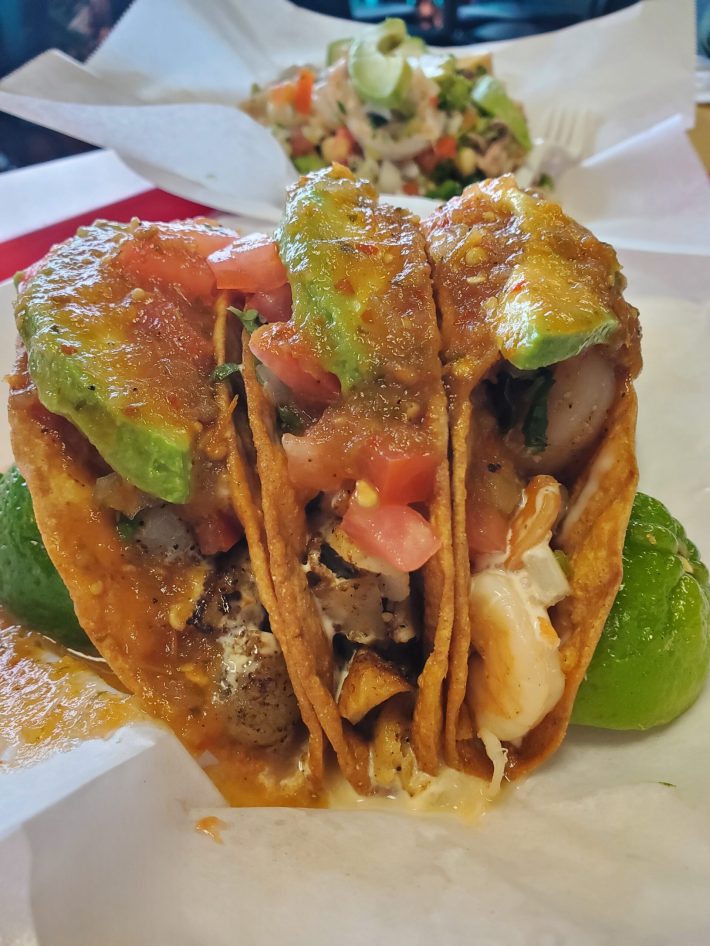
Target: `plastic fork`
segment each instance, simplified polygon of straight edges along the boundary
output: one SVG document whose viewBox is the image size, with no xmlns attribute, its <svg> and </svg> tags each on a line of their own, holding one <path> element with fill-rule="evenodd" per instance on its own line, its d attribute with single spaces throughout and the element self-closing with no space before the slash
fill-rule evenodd
<svg viewBox="0 0 710 946">
<path fill-rule="evenodd" d="M 553 106 L 542 114 L 541 120 L 537 123 L 535 143 L 523 167 L 518 170 L 516 177 L 520 186 L 527 187 L 544 175 L 548 176 L 554 180 L 569 167 L 580 162 L 591 153 L 600 119 L 591 109 L 583 108 L 577 109 Z"/>
</svg>

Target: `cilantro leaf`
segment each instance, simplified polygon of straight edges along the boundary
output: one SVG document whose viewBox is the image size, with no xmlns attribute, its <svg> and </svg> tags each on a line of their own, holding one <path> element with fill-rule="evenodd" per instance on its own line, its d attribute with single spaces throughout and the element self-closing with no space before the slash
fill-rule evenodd
<svg viewBox="0 0 710 946">
<path fill-rule="evenodd" d="M 278 421 L 282 432 L 287 433 L 301 433 L 305 426 L 304 416 L 293 406 L 285 404 L 277 406 Z"/>
<path fill-rule="evenodd" d="M 447 179 L 425 193 L 428 198 L 446 201 L 462 193 L 463 186 L 460 182 L 453 179 Z"/>
<path fill-rule="evenodd" d="M 215 383 L 222 382 L 226 380 L 232 375 L 240 370 L 240 366 L 235 363 L 228 362 L 219 365 L 213 370 L 210 376 L 210 380 Z"/>
<path fill-rule="evenodd" d="M 229 306 L 228 311 L 237 316 L 249 334 L 251 334 L 261 325 L 259 312 L 254 309 L 241 310 L 233 306 Z"/>
<path fill-rule="evenodd" d="M 486 382 L 488 402 L 491 410 L 497 420 L 500 433 L 505 434 L 520 425 L 526 447 L 533 453 L 543 452 L 547 445 L 547 405 L 549 393 L 554 382 L 554 373 L 547 368 L 541 368 L 534 372 L 519 373 L 514 375 L 506 371 L 500 371 L 495 381 Z"/>
<path fill-rule="evenodd" d="M 508 433 L 521 419 L 521 406 L 525 390 L 527 385 L 522 378 L 515 377 L 502 370 L 498 375 L 496 381 L 486 381 L 486 391 L 490 408 L 497 420 L 499 429 L 502 434 Z"/>
<path fill-rule="evenodd" d="M 371 125 L 375 130 L 385 125 L 389 122 L 389 118 L 381 114 L 371 112 L 366 115 Z"/>
<path fill-rule="evenodd" d="M 116 530 L 121 540 L 126 543 L 132 542 L 140 525 L 139 521 L 128 517 L 121 513 L 116 526 Z"/>
<path fill-rule="evenodd" d="M 541 368 L 532 381 L 527 393 L 527 398 L 529 406 L 526 417 L 521 425 L 526 447 L 533 453 L 542 452 L 547 446 L 547 427 L 548 421 L 547 408 L 548 396 L 554 382 L 554 375 L 547 369 Z"/>
</svg>

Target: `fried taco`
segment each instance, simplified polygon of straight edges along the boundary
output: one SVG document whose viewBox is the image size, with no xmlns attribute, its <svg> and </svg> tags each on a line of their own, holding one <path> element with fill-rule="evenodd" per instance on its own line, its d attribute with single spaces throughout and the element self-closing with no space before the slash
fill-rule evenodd
<svg viewBox="0 0 710 946">
<path fill-rule="evenodd" d="M 448 675 L 444 744 L 447 764 L 479 775 L 514 778 L 534 768 L 555 750 L 565 734 L 576 693 L 593 653 L 622 578 L 622 547 L 637 483 L 635 451 L 636 398 L 632 382 L 641 368 L 638 314 L 623 298 L 625 283 L 614 250 L 565 215 L 557 204 L 533 192 L 520 190 L 510 175 L 470 187 L 424 221 L 441 324 L 444 370 L 449 399 L 455 575 L 455 619 Z"/>
<path fill-rule="evenodd" d="M 287 616 L 294 670 L 348 781 L 362 793 L 378 788 L 415 791 L 437 772 L 443 721 L 443 684 L 447 672 L 453 617 L 453 588 L 446 406 L 439 356 L 439 335 L 424 240 L 414 216 L 378 202 L 374 189 L 340 165 L 304 177 L 290 192 L 276 240 L 292 296 L 278 321 L 268 305 L 244 318 L 252 333 L 244 339 L 244 381 L 258 467 L 272 578 L 281 612 Z"/>
<path fill-rule="evenodd" d="M 193 752 L 231 760 L 249 783 L 265 777 L 284 788 L 274 798 L 306 803 L 323 776 L 323 731 L 299 681 L 287 668 L 288 637 L 271 578 L 244 401 L 238 390 L 241 323 L 227 308 L 244 304 L 245 293 L 221 290 L 206 258 L 238 241 L 236 233 L 210 223 L 147 224 L 134 221 L 128 225 L 98 222 L 59 246 L 19 278 L 16 319 L 21 341 L 11 387 L 9 411 L 15 459 L 29 486 L 42 540 L 71 596 L 81 626 L 120 679 L 151 713 L 169 723 Z M 263 284 L 248 263 L 253 288 Z"/>
</svg>

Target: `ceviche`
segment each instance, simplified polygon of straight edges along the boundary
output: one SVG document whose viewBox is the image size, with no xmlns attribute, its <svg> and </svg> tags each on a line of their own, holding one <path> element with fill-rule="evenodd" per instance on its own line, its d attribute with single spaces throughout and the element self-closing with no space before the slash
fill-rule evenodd
<svg viewBox="0 0 710 946">
<path fill-rule="evenodd" d="M 325 69 L 295 65 L 267 87 L 256 87 L 241 108 L 272 131 L 302 174 L 336 163 L 347 165 L 358 177 L 372 182 L 380 192 L 419 195 L 446 200 L 460 193 L 466 185 L 518 169 L 532 145 L 523 108 L 509 96 L 500 80 L 492 75 L 490 57 L 431 54 L 421 39 L 410 36 L 402 19 L 388 19 L 355 37 L 330 44 Z"/>
</svg>

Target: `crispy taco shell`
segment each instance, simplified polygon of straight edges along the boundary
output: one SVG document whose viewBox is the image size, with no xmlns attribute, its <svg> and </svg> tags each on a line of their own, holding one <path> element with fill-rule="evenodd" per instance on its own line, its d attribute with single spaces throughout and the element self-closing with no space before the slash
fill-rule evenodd
<svg viewBox="0 0 710 946">
<path fill-rule="evenodd" d="M 420 646 L 422 657 L 414 699 L 408 699 L 405 741 L 412 744 L 419 768 L 432 775 L 438 771 L 443 729 L 443 686 L 449 664 L 449 649 L 453 620 L 453 558 L 451 550 L 451 513 L 447 450 L 448 431 L 445 396 L 438 357 L 438 333 L 425 246 L 414 219 L 401 211 L 378 205 L 373 191 L 341 167 L 330 170 L 330 184 L 341 182 L 358 189 L 358 209 L 352 220 L 368 220 L 359 238 L 349 234 L 345 248 L 356 259 L 345 272 L 355 281 L 359 254 L 366 253 L 369 267 L 402 267 L 393 273 L 384 268 L 380 297 L 369 297 L 369 311 L 378 313 L 372 330 L 379 333 L 425 332 L 422 351 L 431 352 L 426 363 L 428 392 L 421 424 L 442 457 L 437 469 L 432 497 L 420 506 L 442 544 L 421 570 L 423 609 Z M 308 582 L 307 567 L 309 524 L 304 502 L 291 485 L 286 454 L 281 444 L 274 403 L 258 374 L 247 336 L 243 340 L 243 372 L 250 423 L 255 444 L 272 578 L 281 612 L 289 616 L 284 648 L 292 678 L 299 680 L 347 779 L 360 793 L 372 790 L 370 752 L 373 742 L 372 717 L 385 712 L 383 706 L 397 695 L 413 689 L 389 663 L 386 668 L 376 660 L 355 660 L 353 677 L 346 677 L 340 709 L 331 642 L 326 634 L 320 607 Z M 399 352 L 393 352 L 391 372 L 409 370 Z M 310 207 L 307 227 L 318 229 L 318 202 Z M 335 243 L 324 220 L 320 241 Z M 359 723 L 364 715 L 370 722 L 357 730 L 350 720 Z M 291 198 L 300 199 L 296 187 Z"/>
<path fill-rule="evenodd" d="M 268 779 L 273 802 L 313 804 L 323 780 L 325 743 L 323 731 L 299 679 L 287 677 L 290 639 L 274 592 L 265 541 L 258 480 L 249 460 L 254 451 L 244 419 L 236 416 L 240 398 L 224 383 L 210 385 L 214 405 L 208 423 L 201 425 L 197 446 L 225 503 L 233 509 L 246 537 L 226 551 L 197 552 L 194 544 L 172 554 L 162 538 L 157 549 L 146 541 L 126 541 L 117 528 L 118 513 L 101 499 L 98 481 L 118 479 L 96 450 L 71 422 L 42 406 L 35 381 L 29 375 L 27 351 L 20 345 L 15 373 L 10 380 L 9 416 L 14 455 L 31 493 L 37 522 L 49 555 L 67 587 L 82 627 L 122 682 L 152 714 L 168 722 L 194 753 L 208 752 L 229 764 L 233 779 L 247 787 Z M 227 297 L 221 293 L 212 304 L 212 364 L 220 365 L 239 358 L 240 339 L 228 330 Z M 149 513 L 165 510 L 177 520 L 203 513 L 141 495 Z M 96 273 L 86 274 L 76 267 L 69 290 L 82 305 L 84 285 L 96 285 Z M 62 284 L 54 291 L 51 284 L 43 304 L 62 306 Z M 92 231 L 108 244 L 107 269 L 110 274 L 113 230 L 106 239 L 100 226 Z M 247 651 L 230 651 L 222 641 L 233 633 Z M 20 287 L 20 305 L 31 290 L 32 273 Z M 67 244 L 51 251 L 62 260 L 71 249 Z M 307 758 L 301 760 L 304 726 L 308 736 Z M 266 631 L 254 629 L 266 609 Z M 195 541 L 183 524 L 184 542 Z M 241 626 L 240 608 L 250 615 Z M 224 623 L 233 612 L 235 624 Z"/>
<path fill-rule="evenodd" d="M 283 791 L 272 791 L 273 802 L 311 804 L 322 774 L 323 744 L 319 725 L 314 719 L 309 751 L 310 777 L 294 779 L 291 764 L 277 762 L 270 753 L 247 748 L 225 733 L 224 718 L 209 709 L 201 668 L 210 662 L 198 640 L 194 649 L 183 646 L 173 624 L 193 602 L 201 577 L 199 569 L 167 568 L 156 570 L 126 557 L 126 549 L 117 534 L 113 515 L 94 500 L 98 458 L 67 421 L 43 409 L 24 367 L 26 356 L 21 353 L 18 369 L 12 377 L 9 410 L 14 456 L 31 492 L 37 521 L 45 546 L 70 593 L 80 624 L 125 687 L 135 694 L 150 714 L 166 721 L 195 754 L 209 749 L 219 761 L 228 761 L 231 770 L 245 785 L 256 784 L 260 776 L 283 781 Z M 306 701 L 304 721 L 311 708 Z M 243 792 L 236 795 L 243 802 Z"/>
<path fill-rule="evenodd" d="M 467 526 L 467 490 L 471 464 L 480 454 L 482 438 L 481 417 L 472 394 L 503 360 L 496 322 L 496 299 L 527 239 L 507 200 L 519 192 L 511 177 L 471 187 L 424 222 L 441 325 L 445 378 L 449 399 L 455 588 L 454 597 L 455 619 L 450 654 L 444 734 L 445 756 L 448 765 L 490 778 L 493 766 L 479 737 L 467 696 L 472 638 L 469 599 L 471 572 Z M 600 441 L 567 471 L 565 483 L 569 491 L 569 509 L 558 538 L 558 547 L 569 557 L 571 593 L 556 606 L 550 616 L 561 641 L 560 658 L 565 680 L 563 695 L 551 711 L 517 745 L 507 744 L 506 775 L 512 779 L 535 768 L 559 746 L 567 728 L 574 699 L 604 626 L 622 577 L 622 547 L 638 478 L 635 451 L 636 398 L 632 383 L 641 367 L 637 313 L 620 295 L 624 284 L 612 248 L 599 243 L 589 232 L 563 215 L 558 206 L 536 197 L 537 226 L 545 228 L 557 251 L 578 267 L 582 278 L 598 279 L 601 271 L 615 275 L 602 291 L 620 326 L 608 346 L 616 377 L 615 392 Z"/>
</svg>

